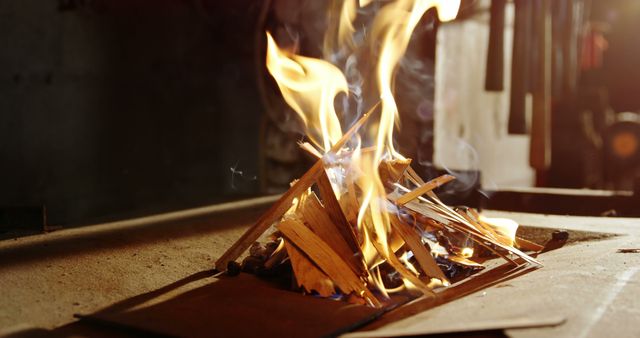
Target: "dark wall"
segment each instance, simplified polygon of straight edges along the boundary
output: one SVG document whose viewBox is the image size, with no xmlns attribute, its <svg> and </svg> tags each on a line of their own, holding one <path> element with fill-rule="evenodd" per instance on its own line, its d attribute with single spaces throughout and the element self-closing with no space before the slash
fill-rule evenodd
<svg viewBox="0 0 640 338">
<path fill-rule="evenodd" d="M 637 89 L 640 78 L 640 68 L 637 61 L 640 54 L 640 40 L 638 36 L 640 29 L 640 22 L 638 18 L 640 14 L 640 1 L 634 0 L 608 0 L 606 1 L 592 1 L 592 20 L 606 23 L 608 27 L 605 36 L 608 41 L 608 49 L 604 55 L 604 66 L 603 70 L 605 83 L 609 90 L 610 104 L 616 112 L 640 110 L 640 96 Z"/>
<path fill-rule="evenodd" d="M 0 206 L 46 205 L 50 224 L 74 225 L 196 206 L 256 194 L 259 186 L 254 178 L 258 171 L 259 128 L 262 110 L 256 86 L 254 43 L 260 1 L 245 0 L 229 2 L 164 0 L 76 1 L 4 0 L 0 5 Z M 243 177 L 236 176 L 232 183 L 230 167 L 236 167 L 244 173 Z"/>
</svg>

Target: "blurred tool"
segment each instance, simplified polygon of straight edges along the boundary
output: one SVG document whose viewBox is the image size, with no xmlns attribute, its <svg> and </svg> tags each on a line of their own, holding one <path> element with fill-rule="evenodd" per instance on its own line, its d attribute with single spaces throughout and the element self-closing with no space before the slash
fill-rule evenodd
<svg viewBox="0 0 640 338">
<path fill-rule="evenodd" d="M 533 11 L 532 32 L 533 58 L 531 69 L 531 89 L 533 97 L 531 131 L 530 154 L 529 160 L 531 167 L 539 171 L 545 170 L 549 167 L 551 159 L 551 139 L 550 134 L 551 130 L 551 103 L 550 99 L 551 91 L 551 52 L 550 48 L 551 38 L 551 29 L 550 0 L 532 0 Z"/>
<path fill-rule="evenodd" d="M 506 0 L 492 0 L 491 4 L 489 42 L 487 57 L 487 63 L 485 83 L 485 89 L 488 91 L 500 91 L 504 90 L 504 39 L 505 17 L 505 12 Z"/>
<path fill-rule="evenodd" d="M 532 12 L 531 0 L 515 0 L 515 16 L 513 46 L 512 64 L 510 106 L 508 129 L 509 134 L 527 134 L 526 111 L 526 98 L 528 89 L 529 67 L 529 42 L 531 33 L 531 16 Z"/>
<path fill-rule="evenodd" d="M 607 128 L 604 134 L 605 180 L 609 186 L 618 189 L 627 189 L 634 184 L 633 180 L 637 177 L 640 172 L 640 114 L 633 112 L 626 112 L 617 114 L 616 121 Z"/>
</svg>

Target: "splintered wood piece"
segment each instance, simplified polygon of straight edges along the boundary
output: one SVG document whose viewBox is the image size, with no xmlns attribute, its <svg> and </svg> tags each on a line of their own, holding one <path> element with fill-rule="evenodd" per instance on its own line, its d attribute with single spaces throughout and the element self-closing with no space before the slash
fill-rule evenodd
<svg viewBox="0 0 640 338">
<path fill-rule="evenodd" d="M 325 242 L 302 223 L 293 219 L 285 219 L 277 225 L 277 226 L 286 238 L 303 252 L 340 288 L 343 293 L 347 294 L 353 292 L 365 298 L 375 306 L 380 308 L 381 304 L 375 297 L 366 287 L 365 283 L 359 278 L 336 252 Z"/>
<path fill-rule="evenodd" d="M 429 219 L 433 219 L 441 224 L 447 224 L 451 221 L 440 213 L 432 209 L 429 205 L 412 201 L 404 205 L 404 210 L 409 210 L 415 212 L 416 214 L 421 215 Z"/>
<path fill-rule="evenodd" d="M 522 238 L 516 236 L 515 241 L 516 246 L 521 249 L 530 251 L 539 252 L 543 250 L 544 246 L 538 244 Z"/>
<path fill-rule="evenodd" d="M 349 245 L 336 224 L 331 219 L 315 194 L 311 193 L 306 199 L 305 203 L 301 208 L 302 217 L 311 230 L 326 243 L 347 263 L 354 273 L 360 276 L 366 276 L 367 272 L 366 267 L 358 254 L 360 251 L 359 249 L 353 250 Z"/>
<path fill-rule="evenodd" d="M 443 175 L 436 178 L 403 195 L 396 200 L 396 204 L 403 205 L 434 189 L 455 179 L 455 177 L 451 175 Z"/>
<path fill-rule="evenodd" d="M 436 219 L 446 227 L 459 232 L 469 235 L 472 240 L 479 245 L 484 247 L 493 252 L 504 259 L 517 266 L 517 262 L 510 258 L 505 254 L 484 243 L 488 242 L 508 252 L 517 255 L 527 262 L 541 266 L 542 264 L 514 247 L 507 246 L 489 237 L 459 214 L 443 203 L 439 199 L 435 194 L 429 191 L 428 195 L 436 203 L 419 196 L 418 200 L 424 203 L 416 203 L 412 202 L 407 204 L 407 207 L 416 212 L 421 213 L 429 218 L 435 215 L 440 218 L 444 217 L 451 221 L 444 221 Z M 397 184 L 396 187 L 408 191 L 408 189 L 402 186 Z M 407 172 L 409 176 L 410 171 L 408 168 Z"/>
<path fill-rule="evenodd" d="M 378 102 L 366 113 L 357 121 L 352 126 L 341 138 L 340 140 L 333 145 L 330 152 L 337 153 L 351 138 L 367 121 L 370 117 L 375 109 L 379 106 L 380 102 Z"/>
<path fill-rule="evenodd" d="M 470 222 L 441 201 L 433 192 L 428 192 L 427 194 L 434 202 L 418 197 L 419 200 L 429 204 L 429 205 L 438 209 L 444 214 L 449 216 L 454 221 L 447 225 L 461 232 L 469 234 L 471 239 L 507 260 L 513 264 L 518 266 L 518 263 L 498 251 L 491 248 L 483 243 L 484 240 L 510 253 L 518 256 L 527 262 L 535 265 L 542 266 L 542 264 L 528 255 L 512 246 L 505 245 L 483 233 L 478 227 Z"/>
<path fill-rule="evenodd" d="M 341 200 L 346 206 L 342 209 L 345 210 L 345 216 L 350 224 L 357 224 L 357 220 L 359 208 L 355 183 L 354 182 L 354 177 L 353 179 L 349 173 L 346 181 L 347 191 L 346 195 Z M 359 238 L 357 238 L 358 242 L 359 244 Z"/>
<path fill-rule="evenodd" d="M 411 163 L 411 159 L 398 159 L 394 160 L 382 161 L 379 166 L 379 173 L 382 183 L 386 186 L 391 186 L 396 183 L 400 180 Z"/>
<path fill-rule="evenodd" d="M 326 211 L 335 226 L 342 235 L 349 246 L 352 252 L 360 252 L 360 248 L 357 242 L 353 229 L 347 219 L 336 196 L 326 171 L 324 171 L 316 182 Z"/>
<path fill-rule="evenodd" d="M 322 158 L 322 154 L 311 144 L 308 142 L 300 142 L 298 143 L 300 147 L 300 148 L 304 150 L 310 154 L 317 159 L 318 159 Z"/>
<path fill-rule="evenodd" d="M 424 184 L 425 183 L 424 181 L 410 165 L 406 170 L 405 173 L 405 177 L 414 183 L 415 185 L 420 186 Z"/>
<path fill-rule="evenodd" d="M 321 297 L 328 297 L 335 293 L 334 285 L 330 278 L 316 266 L 294 245 L 285 240 L 284 244 L 290 260 L 291 264 L 298 286 L 304 288 L 309 293 L 315 290 Z"/>
<path fill-rule="evenodd" d="M 215 266 L 218 271 L 226 271 L 228 263 L 238 258 L 244 252 L 267 230 L 291 207 L 293 199 L 301 194 L 310 187 L 324 171 L 324 164 L 322 160 L 318 160 L 288 191 L 284 193 L 280 199 L 266 212 L 258 219 L 256 223 L 245 232 L 216 262 Z M 378 102 L 369 112 L 365 114 L 343 135 L 341 139 L 332 146 L 330 152 L 337 153 L 366 122 L 372 114 L 372 112 L 379 104 Z"/>
<path fill-rule="evenodd" d="M 454 255 L 448 255 L 448 260 L 465 266 L 470 267 L 477 269 L 483 269 L 484 267 L 483 265 L 469 259 L 462 257 Z"/>
<path fill-rule="evenodd" d="M 420 234 L 408 224 L 395 217 L 391 217 L 391 224 L 404 240 L 408 247 L 413 253 L 418 263 L 428 277 L 439 279 L 444 282 L 448 282 L 442 271 L 438 266 L 433 257 L 422 242 Z"/>
</svg>

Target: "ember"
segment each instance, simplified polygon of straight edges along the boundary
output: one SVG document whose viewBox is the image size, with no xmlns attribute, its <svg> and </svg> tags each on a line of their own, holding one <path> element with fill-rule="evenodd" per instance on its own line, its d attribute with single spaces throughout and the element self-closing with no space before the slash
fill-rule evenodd
<svg viewBox="0 0 640 338">
<path fill-rule="evenodd" d="M 490 252 L 514 264 L 540 264 L 519 249 L 538 250 L 540 246 L 514 237 L 518 224 L 510 220 L 484 218 L 472 209 L 453 209 L 442 202 L 433 191 L 456 178 L 445 175 L 426 182 L 410 167 L 411 161 L 396 151 L 393 144 L 393 134 L 399 112 L 393 95 L 393 81 L 396 68 L 406 49 L 413 30 L 424 13 L 432 7 L 437 9 L 440 20 L 447 21 L 455 18 L 460 2 L 448 0 L 397 0 L 382 6 L 372 21 L 369 35 L 361 42 L 356 43 L 353 26 L 358 6 L 365 7 L 365 2 L 345 1 L 337 16 L 338 30 L 328 32 L 325 54 L 328 60 L 334 59 L 335 51 L 327 46 L 337 46 L 341 54 L 360 55 L 372 68 L 362 73 L 376 75 L 366 84 L 368 97 L 378 99 L 371 103 L 370 112 L 363 114 L 344 134 L 341 123 L 348 111 L 340 118 L 333 103 L 338 95 L 350 95 L 350 85 L 338 66 L 329 61 L 301 56 L 279 47 L 268 32 L 267 68 L 275 79 L 286 102 L 295 110 L 306 127 L 309 142 L 302 143 L 300 147 L 319 159 L 315 165 L 305 174 L 217 261 L 216 267 L 222 271 L 252 245 L 251 255 L 243 262 L 245 271 L 259 273 L 289 263 L 298 285 L 307 292 L 326 297 L 339 294 L 350 300 L 380 307 L 390 293 L 409 290 L 432 296 L 435 288 L 448 286 L 455 279 L 466 276 L 483 267 L 476 259 L 478 251 Z M 253 243 L 273 225 L 277 229 L 269 250 Z"/>
</svg>

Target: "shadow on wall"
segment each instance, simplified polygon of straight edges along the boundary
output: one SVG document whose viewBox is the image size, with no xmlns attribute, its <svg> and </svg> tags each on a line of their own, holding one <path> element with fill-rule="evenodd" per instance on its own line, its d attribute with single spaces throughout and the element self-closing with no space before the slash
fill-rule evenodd
<svg viewBox="0 0 640 338">
<path fill-rule="evenodd" d="M 190 207 L 257 194 L 258 185 L 254 177 L 258 171 L 258 133 L 262 110 L 256 87 L 253 42 L 260 3 L 248 0 L 220 3 L 216 1 L 57 1 L 12 0 L 0 2 L 0 39 L 8 43 L 0 55 L 0 206 L 47 206 L 49 224 L 68 226 Z M 236 169 L 233 183 L 231 167 Z"/>
</svg>

